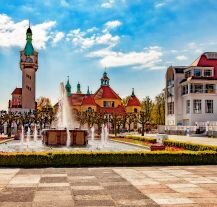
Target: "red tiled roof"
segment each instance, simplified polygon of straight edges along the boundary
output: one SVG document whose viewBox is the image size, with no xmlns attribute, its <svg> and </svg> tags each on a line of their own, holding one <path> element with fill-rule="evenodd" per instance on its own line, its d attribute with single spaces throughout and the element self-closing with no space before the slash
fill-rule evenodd
<svg viewBox="0 0 217 207">
<path fill-rule="evenodd" d="M 120 106 L 113 108 L 115 107 L 100 107 L 99 106 L 98 111 L 102 113 L 107 113 L 112 114 L 113 113 L 120 114 L 124 114 L 126 112 L 124 106 L 122 105 L 118 105 Z"/>
<path fill-rule="evenodd" d="M 88 95 L 84 97 L 82 103 L 82 105 L 92 105 L 96 106 L 96 104 L 93 96 L 92 95 Z"/>
<path fill-rule="evenodd" d="M 21 95 L 22 93 L 22 88 L 15 88 L 13 92 L 12 91 L 12 95 L 16 95 L 14 94 L 18 95 Z"/>
<path fill-rule="evenodd" d="M 136 96 L 131 96 L 128 101 L 127 104 L 127 106 L 141 106 L 141 104 L 139 100 Z"/>
<path fill-rule="evenodd" d="M 84 94 L 73 94 L 69 97 L 70 101 L 70 104 L 75 106 L 76 105 L 81 105 L 84 97 L 86 95 Z"/>
<path fill-rule="evenodd" d="M 110 86 L 101 86 L 96 92 L 94 95 L 95 100 L 96 99 L 105 98 L 117 99 L 121 99 L 114 91 Z"/>
</svg>

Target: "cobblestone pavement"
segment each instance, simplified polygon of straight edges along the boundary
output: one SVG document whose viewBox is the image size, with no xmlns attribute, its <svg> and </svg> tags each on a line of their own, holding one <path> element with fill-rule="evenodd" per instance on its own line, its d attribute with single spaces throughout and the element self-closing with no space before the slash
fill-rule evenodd
<svg viewBox="0 0 217 207">
<path fill-rule="evenodd" d="M 202 206 L 206 207 L 217 206 L 217 166 L 178 166 L 176 167 L 136 167 L 114 168 L 56 168 L 34 169 L 0 169 L 0 207 L 54 207 L 93 206 L 112 206 L 127 207 L 148 206 L 152 207 L 159 206 L 168 206 L 172 207 L 179 206 L 185 207 L 196 206 Z"/>
</svg>

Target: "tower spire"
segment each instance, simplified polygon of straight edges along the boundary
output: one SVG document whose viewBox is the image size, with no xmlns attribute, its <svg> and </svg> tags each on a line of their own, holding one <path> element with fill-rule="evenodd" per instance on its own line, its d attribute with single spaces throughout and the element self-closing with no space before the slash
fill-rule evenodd
<svg viewBox="0 0 217 207">
<path fill-rule="evenodd" d="M 132 96 L 131 94 L 132 97 L 135 96 L 134 89 L 133 87 L 132 90 Z"/>
<path fill-rule="evenodd" d="M 110 80 L 108 76 L 107 77 L 107 73 L 108 72 L 104 71 L 103 76 L 101 79 L 101 86 L 109 86 L 109 80 Z"/>
<path fill-rule="evenodd" d="M 26 56 L 30 56 L 34 54 L 34 49 L 32 43 L 32 31 L 30 27 L 30 19 L 29 21 L 29 26 L 26 32 L 26 44 L 24 49 L 24 53 Z"/>
<path fill-rule="evenodd" d="M 82 93 L 81 90 L 81 85 L 78 81 L 77 88 L 77 92 L 75 93 L 80 94 Z"/>
<path fill-rule="evenodd" d="M 67 85 L 66 83 L 65 87 L 67 94 L 68 97 L 71 96 L 71 86 L 69 80 L 69 76 L 67 76 Z"/>
<path fill-rule="evenodd" d="M 90 95 L 90 92 L 89 87 L 88 85 L 87 94 L 88 95 Z"/>
</svg>

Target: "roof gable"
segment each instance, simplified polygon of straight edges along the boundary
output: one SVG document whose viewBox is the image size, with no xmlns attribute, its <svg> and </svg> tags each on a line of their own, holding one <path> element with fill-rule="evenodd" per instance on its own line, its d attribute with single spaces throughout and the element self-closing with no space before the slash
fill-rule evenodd
<svg viewBox="0 0 217 207">
<path fill-rule="evenodd" d="M 105 98 L 113 99 L 117 99 L 121 100 L 121 99 L 116 93 L 110 86 L 101 86 L 96 92 L 94 95 L 95 100 L 96 99 Z"/>
<path fill-rule="evenodd" d="M 141 104 L 138 98 L 134 95 L 135 96 L 132 96 L 128 99 L 127 106 L 141 106 Z"/>
<path fill-rule="evenodd" d="M 15 88 L 13 92 L 12 91 L 12 95 L 21 95 L 22 93 L 22 88 Z"/>
</svg>

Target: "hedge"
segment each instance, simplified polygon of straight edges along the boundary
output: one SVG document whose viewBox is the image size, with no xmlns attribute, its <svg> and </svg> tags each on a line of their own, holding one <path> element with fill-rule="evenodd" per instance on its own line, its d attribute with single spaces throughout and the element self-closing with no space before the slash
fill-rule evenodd
<svg viewBox="0 0 217 207">
<path fill-rule="evenodd" d="M 157 139 L 156 141 L 156 138 L 150 138 L 138 136 L 128 135 L 130 136 L 126 136 L 126 138 L 127 138 L 135 140 L 144 141 L 145 142 L 156 143 Z"/>
<path fill-rule="evenodd" d="M 212 151 L 216 151 L 217 153 L 217 146 L 206 145 L 193 143 L 180 141 L 166 140 L 163 141 L 163 142 L 165 146 L 172 146 L 184 148 L 188 150 L 195 151 L 205 151 L 209 150 Z"/>
<path fill-rule="evenodd" d="M 217 164 L 217 152 L 212 151 L 184 152 L 169 152 L 165 151 L 153 152 L 143 152 L 138 152 L 39 152 L 35 153 L 31 152 L 27 153 L 0 153 L 0 167 L 25 167 L 29 168 L 42 167 L 79 167 L 92 166 L 96 167 L 101 166 L 137 166 L 178 165 L 192 165 Z"/>
</svg>

